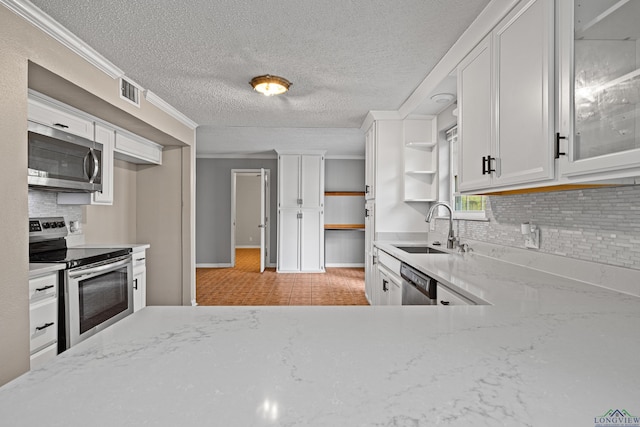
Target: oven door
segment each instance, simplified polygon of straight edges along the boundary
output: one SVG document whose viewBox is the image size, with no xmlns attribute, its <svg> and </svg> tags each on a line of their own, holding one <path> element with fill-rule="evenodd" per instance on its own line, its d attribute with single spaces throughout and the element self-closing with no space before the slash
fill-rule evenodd
<svg viewBox="0 0 640 427">
<path fill-rule="evenodd" d="M 73 269 L 67 271 L 65 295 L 65 317 L 66 347 L 68 348 L 82 341 L 92 335 L 133 313 L 133 289 L 132 256 L 127 256 Z"/>
</svg>

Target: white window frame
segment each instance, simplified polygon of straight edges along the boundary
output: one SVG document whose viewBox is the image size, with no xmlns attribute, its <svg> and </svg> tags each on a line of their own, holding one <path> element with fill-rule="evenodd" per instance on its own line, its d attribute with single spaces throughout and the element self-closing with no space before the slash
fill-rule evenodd
<svg viewBox="0 0 640 427">
<path fill-rule="evenodd" d="M 462 195 L 457 192 L 456 183 L 456 175 L 458 167 L 457 144 L 458 143 L 457 134 L 457 125 L 455 125 L 445 131 L 445 138 L 448 145 L 450 162 L 449 169 L 450 194 L 451 206 L 453 210 L 453 218 L 460 220 L 488 221 L 486 210 L 470 211 L 456 210 L 456 197 L 465 197 L 468 195 Z M 484 199 L 485 206 L 488 201 L 486 196 L 482 196 Z"/>
</svg>

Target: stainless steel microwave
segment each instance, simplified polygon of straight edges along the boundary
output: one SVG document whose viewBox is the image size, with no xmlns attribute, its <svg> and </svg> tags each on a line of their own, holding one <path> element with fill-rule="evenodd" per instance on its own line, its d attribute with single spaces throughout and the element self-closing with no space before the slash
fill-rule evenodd
<svg viewBox="0 0 640 427">
<path fill-rule="evenodd" d="M 70 192 L 89 192 L 102 191 L 102 158 L 103 148 L 102 144 L 54 128 L 29 121 L 28 126 L 28 183 L 30 187 L 47 190 Z"/>
</svg>

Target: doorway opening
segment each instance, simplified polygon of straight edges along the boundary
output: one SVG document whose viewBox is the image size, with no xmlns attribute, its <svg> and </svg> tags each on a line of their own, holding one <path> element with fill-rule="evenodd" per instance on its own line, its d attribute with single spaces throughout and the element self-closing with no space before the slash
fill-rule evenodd
<svg viewBox="0 0 640 427">
<path fill-rule="evenodd" d="M 242 251 L 243 255 L 250 256 L 254 253 L 258 258 L 256 265 L 262 273 L 269 263 L 269 249 L 270 245 L 269 238 L 270 221 L 269 216 L 270 200 L 269 202 L 270 169 L 232 169 L 231 190 L 231 263 L 232 267 L 236 266 L 237 251 Z M 247 261 L 243 258 L 243 264 Z"/>
</svg>

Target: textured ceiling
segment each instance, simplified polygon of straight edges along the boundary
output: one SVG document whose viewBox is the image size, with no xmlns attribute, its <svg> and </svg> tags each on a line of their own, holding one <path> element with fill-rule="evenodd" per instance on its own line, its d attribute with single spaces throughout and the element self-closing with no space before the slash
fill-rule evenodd
<svg viewBox="0 0 640 427">
<path fill-rule="evenodd" d="M 485 6 L 489 0 L 275 0 L 253 1 L 225 0 L 110 0 L 106 1 L 68 0 L 31 0 L 40 8 L 124 71 L 131 79 L 152 91 L 199 124 L 197 147 L 199 153 L 232 152 L 259 152 L 278 147 L 284 141 L 287 145 L 304 144 L 306 138 L 321 139 L 322 129 L 327 128 L 325 145 L 330 154 L 345 154 L 358 143 L 363 154 L 363 136 L 359 134 L 359 142 L 354 142 L 354 133 L 370 110 L 397 110 Z M 265 97 L 252 91 L 248 82 L 254 76 L 268 73 L 282 76 L 293 82 L 291 90 L 281 97 Z M 258 138 L 260 128 L 277 128 Z"/>
</svg>

